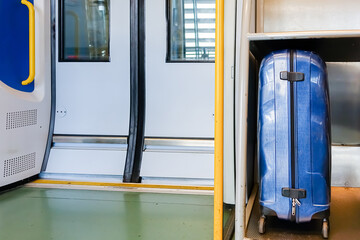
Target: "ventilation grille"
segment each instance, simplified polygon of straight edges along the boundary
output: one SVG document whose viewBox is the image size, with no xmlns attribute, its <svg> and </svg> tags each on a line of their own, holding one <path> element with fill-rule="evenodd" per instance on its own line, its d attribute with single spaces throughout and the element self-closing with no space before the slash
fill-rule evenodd
<svg viewBox="0 0 360 240">
<path fill-rule="evenodd" d="M 7 177 L 26 171 L 35 168 L 36 152 L 29 154 L 10 159 L 4 161 L 4 172 L 3 177 Z"/>
<path fill-rule="evenodd" d="M 33 110 L 19 111 L 15 112 L 7 113 L 6 126 L 6 130 L 24 127 L 34 125 L 38 124 L 37 123 L 37 109 L 35 109 Z"/>
</svg>

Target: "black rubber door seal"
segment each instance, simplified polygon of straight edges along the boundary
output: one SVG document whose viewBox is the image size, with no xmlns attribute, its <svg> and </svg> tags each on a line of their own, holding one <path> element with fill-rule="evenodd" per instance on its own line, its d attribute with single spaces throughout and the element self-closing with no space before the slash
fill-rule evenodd
<svg viewBox="0 0 360 240">
<path fill-rule="evenodd" d="M 145 91 L 145 0 L 130 0 L 130 120 L 129 127 L 128 146 L 125 166 L 123 178 L 123 182 L 132 182 L 137 183 L 141 182 L 140 172 L 141 168 L 142 159 L 144 144 L 145 118 L 145 104 L 146 106 Z"/>
</svg>

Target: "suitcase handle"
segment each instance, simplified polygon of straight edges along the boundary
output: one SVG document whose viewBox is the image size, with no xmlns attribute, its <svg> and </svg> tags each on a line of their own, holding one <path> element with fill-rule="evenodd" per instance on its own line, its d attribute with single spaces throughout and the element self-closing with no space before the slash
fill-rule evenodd
<svg viewBox="0 0 360 240">
<path fill-rule="evenodd" d="M 292 82 L 299 81 L 304 81 L 304 73 L 296 72 L 281 71 L 280 74 L 280 79 L 283 80 L 287 80 Z"/>
<path fill-rule="evenodd" d="M 294 199 L 299 199 L 306 198 L 306 190 L 304 189 L 285 188 L 282 188 L 282 196 Z"/>
</svg>

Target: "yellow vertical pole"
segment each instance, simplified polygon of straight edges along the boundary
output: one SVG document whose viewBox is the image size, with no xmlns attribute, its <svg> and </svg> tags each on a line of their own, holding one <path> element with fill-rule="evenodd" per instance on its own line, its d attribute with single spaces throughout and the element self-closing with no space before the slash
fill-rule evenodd
<svg viewBox="0 0 360 240">
<path fill-rule="evenodd" d="M 223 240 L 223 135 L 224 95 L 224 26 L 224 0 L 216 0 L 216 33 L 215 56 L 215 141 L 214 164 L 214 240 Z"/>
</svg>

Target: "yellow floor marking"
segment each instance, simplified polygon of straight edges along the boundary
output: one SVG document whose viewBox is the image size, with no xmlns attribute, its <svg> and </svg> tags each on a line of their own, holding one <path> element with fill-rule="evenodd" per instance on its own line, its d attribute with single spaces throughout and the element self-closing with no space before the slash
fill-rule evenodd
<svg viewBox="0 0 360 240">
<path fill-rule="evenodd" d="M 214 187 L 210 186 L 192 186 L 170 185 L 149 184 L 133 183 L 117 183 L 95 182 L 89 182 L 75 181 L 53 180 L 51 180 L 39 179 L 34 181 L 31 183 L 48 184 L 56 184 L 73 185 L 94 186 L 109 186 L 113 187 L 134 188 L 149 188 L 168 189 L 172 189 L 191 190 L 214 190 Z"/>
</svg>

